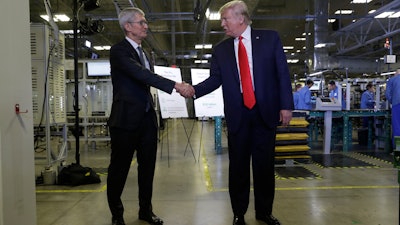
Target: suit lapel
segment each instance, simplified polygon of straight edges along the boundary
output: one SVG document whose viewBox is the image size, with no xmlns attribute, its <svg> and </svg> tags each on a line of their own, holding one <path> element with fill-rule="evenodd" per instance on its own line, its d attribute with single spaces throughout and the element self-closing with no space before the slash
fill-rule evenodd
<svg viewBox="0 0 400 225">
<path fill-rule="evenodd" d="M 132 55 L 134 59 L 140 63 L 140 58 L 137 51 L 136 50 L 125 38 L 124 41 L 124 45 L 128 48 L 129 48 Z"/>
<path fill-rule="evenodd" d="M 261 43 L 262 43 L 260 33 L 253 29 L 251 29 L 252 48 L 252 49 L 253 68 L 253 73 L 254 85 L 257 86 L 257 79 L 258 71 L 259 71 L 257 66 L 262 64 L 261 62 L 257 62 L 261 57 L 257 57 L 263 54 L 263 53 L 258 51 L 263 48 L 260 47 Z M 257 89 L 256 87 L 255 89 Z"/>
<path fill-rule="evenodd" d="M 228 63 L 232 64 L 229 66 L 232 70 L 232 74 L 234 75 L 234 79 L 240 86 L 240 81 L 238 67 L 238 63 L 236 59 L 236 56 L 234 46 L 234 38 L 229 38 L 227 41 L 226 47 L 225 52 L 226 50 L 226 56 L 228 56 L 227 63 Z"/>
</svg>

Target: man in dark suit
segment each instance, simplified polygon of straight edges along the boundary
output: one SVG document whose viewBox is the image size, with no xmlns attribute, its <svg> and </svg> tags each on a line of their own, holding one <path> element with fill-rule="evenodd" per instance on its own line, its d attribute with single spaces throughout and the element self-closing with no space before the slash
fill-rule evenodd
<svg viewBox="0 0 400 225">
<path fill-rule="evenodd" d="M 112 47 L 110 52 L 111 75 L 113 87 L 113 100 L 110 118 L 108 122 L 111 139 L 111 156 L 107 181 L 107 198 L 112 217 L 112 225 L 126 225 L 123 218 L 124 208 L 121 200 L 121 196 L 135 150 L 137 154 L 138 170 L 139 200 L 139 219 L 158 225 L 163 224 L 162 220 L 153 213 L 151 200 L 157 148 L 157 121 L 150 90 L 151 86 L 169 93 L 175 88 L 177 92 L 189 94 L 192 89 L 189 85 L 175 82 L 164 78 L 150 71 L 151 66 L 141 47 L 141 42 L 146 38 L 148 26 L 143 11 L 134 7 L 123 9 L 119 15 L 119 23 L 125 34 L 126 38 Z"/>
<path fill-rule="evenodd" d="M 252 163 L 254 194 L 255 200 L 256 219 L 263 221 L 270 225 L 281 224 L 278 220 L 272 216 L 272 210 L 275 186 L 274 163 L 274 155 L 276 132 L 276 127 L 280 124 L 286 126 L 292 118 L 293 102 L 291 83 L 286 59 L 279 36 L 275 31 L 265 30 L 257 30 L 250 27 L 251 22 L 246 4 L 242 1 L 230 1 L 220 8 L 221 24 L 226 34 L 231 37 L 226 39 L 214 47 L 211 63 L 210 77 L 203 82 L 194 86 L 196 99 L 209 93 L 222 85 L 224 99 L 225 117 L 228 130 L 229 164 L 229 190 L 234 217 L 233 224 L 245 225 L 244 216 L 248 208 L 250 187 L 250 162 Z M 246 63 L 242 64 L 240 49 L 241 41 L 247 51 Z M 251 79 L 242 77 L 246 70 Z M 248 105 L 245 95 L 250 94 Z M 249 79 L 249 85 L 244 84 L 245 79 Z"/>
</svg>

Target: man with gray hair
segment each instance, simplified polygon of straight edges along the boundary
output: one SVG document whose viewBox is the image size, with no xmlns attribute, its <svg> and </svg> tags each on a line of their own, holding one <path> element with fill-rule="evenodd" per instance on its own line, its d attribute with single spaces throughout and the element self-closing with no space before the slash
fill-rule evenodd
<svg viewBox="0 0 400 225">
<path fill-rule="evenodd" d="M 157 151 L 157 120 L 150 91 L 150 86 L 154 87 L 168 93 L 172 93 L 173 89 L 187 95 L 194 91 L 192 87 L 186 84 L 178 83 L 160 76 L 151 71 L 151 64 L 143 50 L 141 44 L 147 35 L 148 25 L 143 11 L 137 8 L 131 7 L 121 11 L 119 15 L 119 23 L 125 34 L 125 39 L 110 48 L 111 77 L 113 88 L 113 102 L 108 124 L 110 130 L 111 144 L 111 157 L 108 170 L 107 185 L 107 198 L 112 217 L 112 225 L 125 225 L 123 215 L 124 209 L 121 197 L 135 151 L 137 156 L 138 169 L 139 203 L 139 219 L 155 225 L 160 225 L 164 222 L 153 213 L 152 202 L 153 181 Z"/>
</svg>

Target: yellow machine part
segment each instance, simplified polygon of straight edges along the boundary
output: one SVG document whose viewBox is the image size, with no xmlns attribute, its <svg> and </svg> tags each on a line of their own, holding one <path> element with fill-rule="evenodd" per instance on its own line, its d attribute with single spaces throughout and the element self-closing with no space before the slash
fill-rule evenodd
<svg viewBox="0 0 400 225">
<path fill-rule="evenodd" d="M 302 152 L 310 150 L 310 147 L 307 145 L 287 145 L 285 146 L 275 146 L 275 152 L 279 153 L 280 152 Z"/>
<path fill-rule="evenodd" d="M 279 133 L 276 135 L 276 139 L 277 141 L 290 140 L 304 140 L 309 138 L 307 137 L 309 137 L 307 133 Z"/>
</svg>

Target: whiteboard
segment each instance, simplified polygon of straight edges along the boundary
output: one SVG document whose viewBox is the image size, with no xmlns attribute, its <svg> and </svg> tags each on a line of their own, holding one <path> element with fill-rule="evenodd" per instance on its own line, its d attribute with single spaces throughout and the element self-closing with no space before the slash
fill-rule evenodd
<svg viewBox="0 0 400 225">
<path fill-rule="evenodd" d="M 157 90 L 158 96 L 161 115 L 162 118 L 187 118 L 188 114 L 186 102 L 185 98 L 183 97 L 177 92 L 175 90 L 170 94 L 160 90 Z M 158 66 L 154 66 L 154 72 L 159 75 L 179 83 L 182 82 L 181 70 L 178 68 L 166 67 Z"/>
<path fill-rule="evenodd" d="M 224 105 L 223 100 L 222 87 L 220 86 L 219 88 L 212 92 L 194 101 L 195 113 L 196 117 L 207 117 L 224 116 Z M 193 86 L 207 79 L 210 75 L 210 69 L 191 69 L 192 82 Z"/>
</svg>

